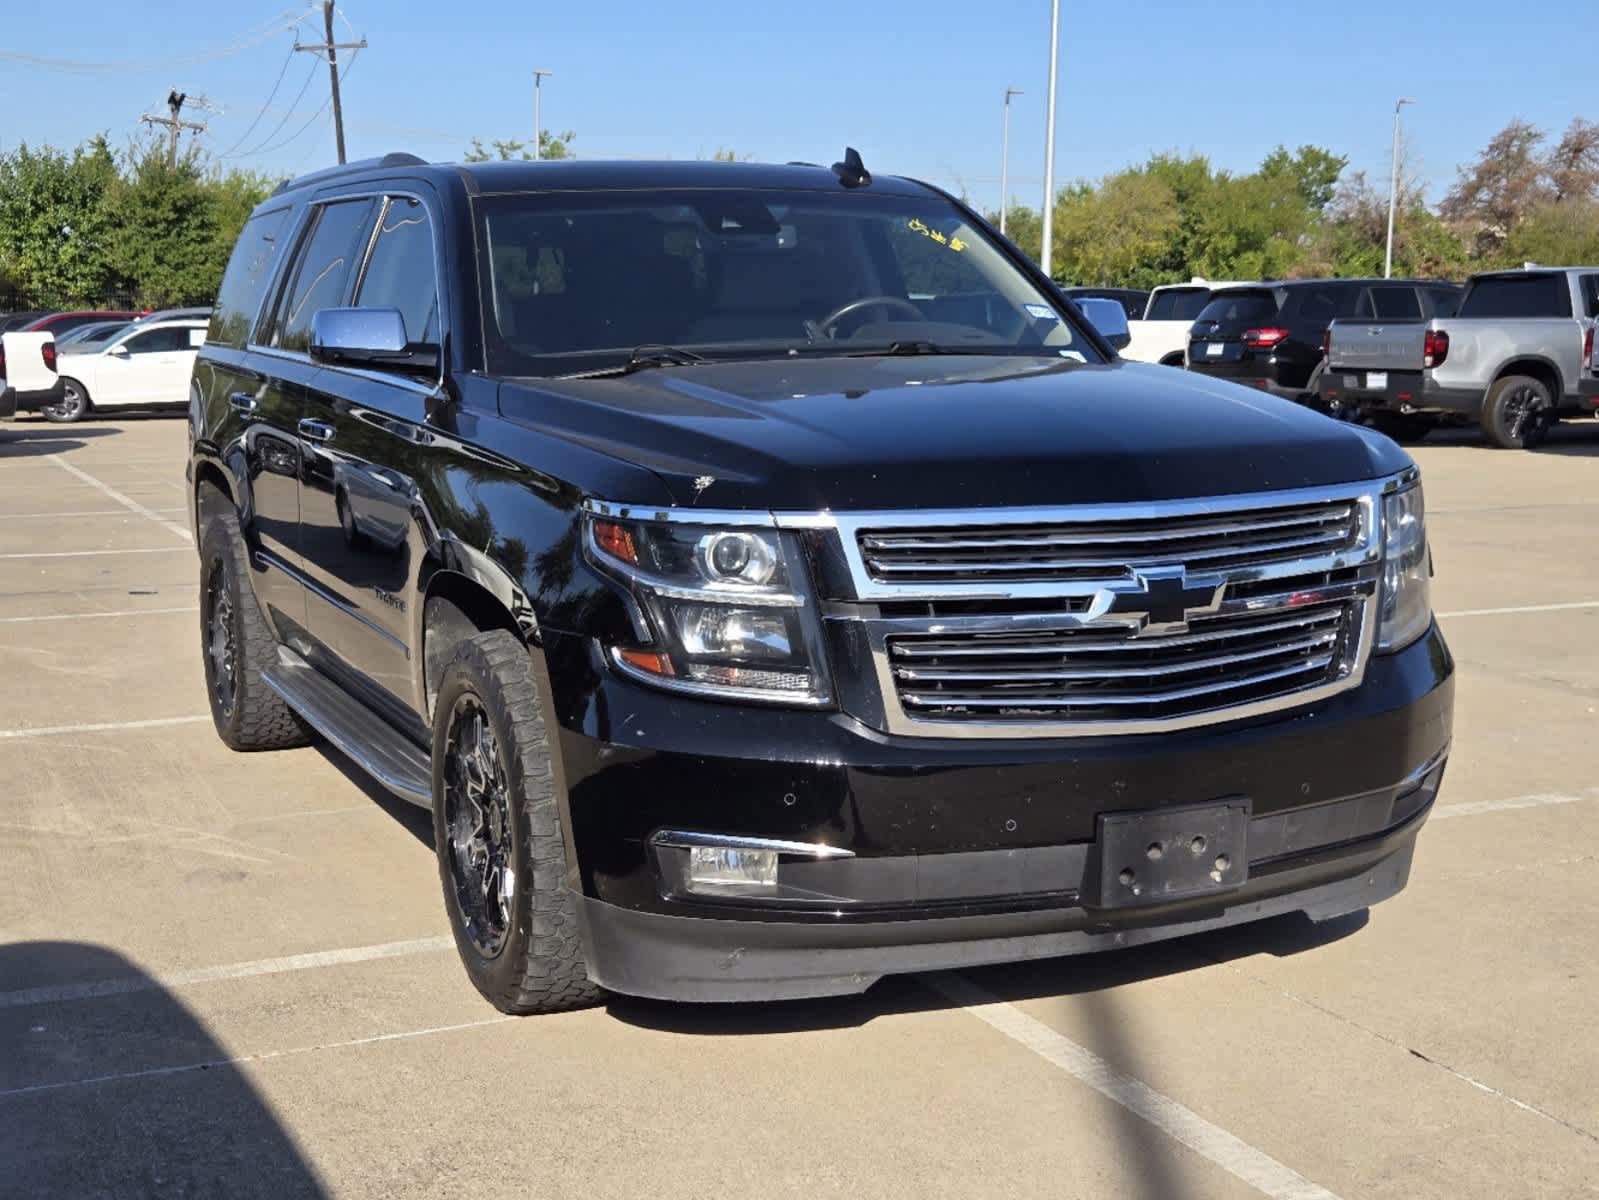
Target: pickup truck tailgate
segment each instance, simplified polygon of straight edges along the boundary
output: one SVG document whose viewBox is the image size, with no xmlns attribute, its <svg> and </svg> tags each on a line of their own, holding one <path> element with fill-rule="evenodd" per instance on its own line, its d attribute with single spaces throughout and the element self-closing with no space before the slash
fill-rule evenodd
<svg viewBox="0 0 1599 1200">
<path fill-rule="evenodd" d="M 1327 361 L 1329 370 L 1349 369 L 1387 371 L 1419 371 L 1423 368 L 1424 342 L 1427 325 L 1426 321 L 1349 321 L 1337 320 L 1330 325 Z"/>
<path fill-rule="evenodd" d="M 0 364 L 0 389 L 10 389 L 19 393 L 42 392 L 51 390 L 56 384 L 56 371 L 46 364 L 43 351 L 46 344 L 54 342 L 53 334 L 46 332 L 12 332 L 0 334 L 0 350 L 3 354 L 3 360 Z"/>
</svg>

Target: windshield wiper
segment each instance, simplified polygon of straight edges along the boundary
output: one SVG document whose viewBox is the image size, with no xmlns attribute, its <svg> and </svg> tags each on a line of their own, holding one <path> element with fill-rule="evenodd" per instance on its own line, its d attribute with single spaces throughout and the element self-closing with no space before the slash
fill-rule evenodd
<svg viewBox="0 0 1599 1200">
<path fill-rule="evenodd" d="M 1019 353 L 1015 348 L 988 345 L 948 346 L 925 340 L 897 340 L 884 347 L 849 352 L 846 356 L 853 357 L 917 356 L 924 355 L 1013 355 Z"/>
<path fill-rule="evenodd" d="M 583 379 L 625 376 L 645 369 L 706 363 L 712 360 L 703 355 L 664 344 L 644 344 L 634 349 L 623 364 L 560 376 L 564 379 Z"/>
</svg>

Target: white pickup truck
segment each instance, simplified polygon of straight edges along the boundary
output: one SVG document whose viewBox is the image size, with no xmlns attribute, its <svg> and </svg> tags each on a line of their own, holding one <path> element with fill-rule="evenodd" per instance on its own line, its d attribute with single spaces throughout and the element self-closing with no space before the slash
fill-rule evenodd
<svg viewBox="0 0 1599 1200">
<path fill-rule="evenodd" d="M 1329 328 L 1319 391 L 1322 402 L 1357 415 L 1397 440 L 1417 440 L 1439 424 L 1478 423 L 1492 444 L 1506 448 L 1531 448 L 1558 418 L 1599 412 L 1599 384 L 1594 341 L 1599 309 L 1599 267 L 1543 267 L 1528 263 L 1523 269 L 1479 274 L 1469 280 L 1456 316 L 1381 320 L 1336 320 Z"/>
<path fill-rule="evenodd" d="M 10 419 L 20 409 L 39 408 L 59 400 L 62 388 L 57 373 L 57 357 L 53 333 L 45 331 L 0 333 L 0 419 Z"/>
<path fill-rule="evenodd" d="M 1130 343 L 1120 353 L 1123 358 L 1178 367 L 1185 366 L 1189 331 L 1194 321 L 1209 302 L 1214 290 L 1249 285 L 1238 281 L 1212 281 L 1196 276 L 1187 284 L 1163 285 L 1152 290 L 1142 319 L 1129 321 Z"/>
</svg>

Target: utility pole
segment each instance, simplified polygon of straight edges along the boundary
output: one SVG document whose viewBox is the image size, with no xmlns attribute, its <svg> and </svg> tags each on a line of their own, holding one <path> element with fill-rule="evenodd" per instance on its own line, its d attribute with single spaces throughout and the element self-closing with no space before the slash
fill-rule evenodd
<svg viewBox="0 0 1599 1200">
<path fill-rule="evenodd" d="M 1397 198 L 1398 172 L 1397 156 L 1399 143 L 1400 123 L 1400 115 L 1402 106 L 1416 102 L 1410 98 L 1400 98 L 1395 102 L 1392 145 L 1391 150 L 1391 178 L 1386 247 L 1384 278 L 1391 278 L 1395 215 Z"/>
<path fill-rule="evenodd" d="M 1041 268 L 1046 275 L 1052 275 L 1053 190 L 1057 94 L 1057 78 L 1060 6 L 1059 0 L 1052 0 L 1046 128 L 1045 172 L 1042 223 Z"/>
<path fill-rule="evenodd" d="M 206 129 L 206 123 L 182 120 L 180 113 L 190 97 L 172 88 L 167 99 L 169 115 L 163 118 L 146 113 L 141 115 L 140 122 L 167 127 L 168 141 L 167 165 L 169 170 L 175 167 L 178 142 L 181 130 L 188 129 L 198 133 Z M 204 104 L 204 97 L 196 98 L 196 105 Z"/>
<path fill-rule="evenodd" d="M 362 38 L 355 42 L 339 43 L 334 40 L 334 0 L 323 0 L 326 41 L 320 44 L 302 44 L 296 41 L 293 51 L 325 54 L 329 68 L 331 100 L 336 140 L 337 162 L 344 165 L 346 158 L 343 119 L 337 64 L 337 51 L 341 49 L 359 50 L 367 47 L 366 39 Z"/>
<path fill-rule="evenodd" d="M 533 158 L 536 162 L 542 158 L 541 92 L 542 78 L 554 75 L 552 71 L 541 69 L 534 69 L 533 74 L 535 81 L 535 126 L 533 144 Z"/>
<path fill-rule="evenodd" d="M 1006 232 L 1006 221 L 1008 206 L 1008 151 L 1011 96 L 1023 94 L 1022 89 L 1007 87 L 1004 93 L 1004 113 L 1002 151 L 1001 196 L 999 229 L 1003 236 Z"/>
</svg>

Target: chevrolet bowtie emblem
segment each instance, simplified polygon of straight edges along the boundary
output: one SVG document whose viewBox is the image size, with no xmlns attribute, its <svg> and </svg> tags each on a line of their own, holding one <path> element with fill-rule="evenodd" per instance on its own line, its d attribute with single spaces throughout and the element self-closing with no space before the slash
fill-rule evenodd
<svg viewBox="0 0 1599 1200">
<path fill-rule="evenodd" d="M 1191 576 L 1181 567 L 1151 569 L 1135 572 L 1132 580 L 1102 588 L 1095 594 L 1087 615 L 1089 621 L 1113 618 L 1143 618 L 1139 633 L 1167 633 L 1179 631 L 1193 618 L 1218 612 L 1227 585 L 1222 577 L 1213 575 Z"/>
</svg>

